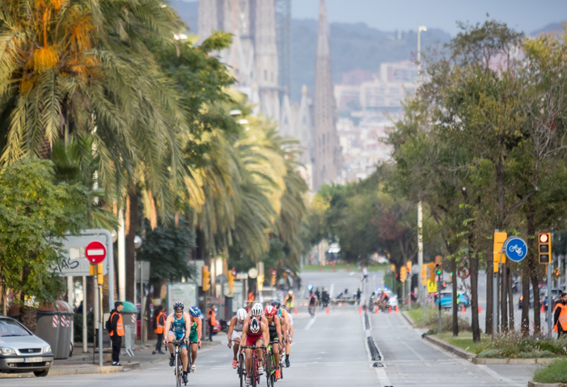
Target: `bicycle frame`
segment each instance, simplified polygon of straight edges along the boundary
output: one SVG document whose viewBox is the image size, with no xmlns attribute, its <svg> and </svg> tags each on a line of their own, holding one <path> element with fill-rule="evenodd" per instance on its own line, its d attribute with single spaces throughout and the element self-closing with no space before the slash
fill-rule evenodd
<svg viewBox="0 0 567 387">
<path fill-rule="evenodd" d="M 251 362 L 250 373 L 249 377 L 251 378 L 252 386 L 255 386 L 257 382 L 258 384 L 259 382 L 259 376 L 261 376 L 257 374 L 258 359 L 256 353 L 256 349 L 260 349 L 264 350 L 266 355 L 266 347 L 264 346 L 242 346 L 241 344 L 240 348 L 243 350 L 247 349 L 251 349 L 252 350 L 251 357 Z"/>
</svg>

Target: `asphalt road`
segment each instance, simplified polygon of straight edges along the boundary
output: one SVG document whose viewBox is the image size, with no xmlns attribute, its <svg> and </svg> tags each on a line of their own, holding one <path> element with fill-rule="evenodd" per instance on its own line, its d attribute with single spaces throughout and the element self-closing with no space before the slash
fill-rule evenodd
<svg viewBox="0 0 567 387">
<path fill-rule="evenodd" d="M 278 386 L 322 386 L 326 387 L 377 386 L 423 386 L 427 387 L 460 386 L 525 386 L 532 371 L 529 367 L 504 366 L 500 369 L 484 366 L 477 366 L 448 354 L 427 343 L 420 338 L 418 331 L 411 329 L 399 314 L 380 314 L 371 316 L 372 330 L 367 332 L 363 325 L 363 315 L 359 314 L 357 306 L 344 306 L 331 309 L 329 314 L 320 309 L 313 319 L 306 312 L 306 307 L 300 307 L 299 314 L 294 316 L 295 335 L 290 359 L 292 367 L 284 370 L 284 379 L 278 382 Z M 93 386 L 125 387 L 134 386 L 174 386 L 173 372 L 165 361 L 150 368 L 109 375 L 82 375 L 58 377 L 15 379 L 2 379 L 2 387 L 27 386 Z M 201 349 L 197 362 L 197 372 L 190 375 L 189 385 L 210 386 L 238 386 L 237 374 L 231 367 L 232 352 L 224 345 Z M 354 293 L 360 284 L 360 273 L 315 273 L 303 274 L 303 285 L 310 283 L 315 287 L 324 287 L 336 293 L 347 288 Z M 372 335 L 384 357 L 384 368 L 373 368 L 366 345 L 366 335 Z M 226 336 L 221 336 L 216 338 L 226 342 Z"/>
</svg>

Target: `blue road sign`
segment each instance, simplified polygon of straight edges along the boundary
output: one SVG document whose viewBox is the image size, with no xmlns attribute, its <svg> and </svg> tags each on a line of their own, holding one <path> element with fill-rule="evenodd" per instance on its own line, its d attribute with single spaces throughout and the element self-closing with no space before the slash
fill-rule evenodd
<svg viewBox="0 0 567 387">
<path fill-rule="evenodd" d="M 521 238 L 516 236 L 514 236 L 507 239 L 504 246 L 504 250 L 507 257 L 514 262 L 518 262 L 523 260 L 527 255 L 527 245 L 525 241 Z"/>
</svg>

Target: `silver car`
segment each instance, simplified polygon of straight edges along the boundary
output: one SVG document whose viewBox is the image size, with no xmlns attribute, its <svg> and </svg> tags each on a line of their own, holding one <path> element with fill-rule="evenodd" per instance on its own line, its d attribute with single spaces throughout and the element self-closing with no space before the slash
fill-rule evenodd
<svg viewBox="0 0 567 387">
<path fill-rule="evenodd" d="M 0 316 L 0 373 L 17 373 L 32 372 L 39 377 L 47 376 L 50 368 L 53 363 L 54 356 L 51 348 L 49 344 L 32 333 L 20 323 L 16 320 L 9 317 Z"/>
</svg>

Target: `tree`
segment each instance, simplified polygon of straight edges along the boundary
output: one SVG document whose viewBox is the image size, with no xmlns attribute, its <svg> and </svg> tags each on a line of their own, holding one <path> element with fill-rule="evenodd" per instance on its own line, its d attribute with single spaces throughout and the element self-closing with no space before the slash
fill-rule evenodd
<svg viewBox="0 0 567 387">
<path fill-rule="evenodd" d="M 53 241 L 54 237 L 61 237 L 68 231 L 77 233 L 85 223 L 85 205 L 87 194 L 80 185 L 71 185 L 56 182 L 52 164 L 48 161 L 43 161 L 36 158 L 25 158 L 0 169 L 0 280 L 5 288 L 11 289 L 18 298 L 14 301 L 20 305 L 21 320 L 30 330 L 35 331 L 36 317 L 35 305 L 44 302 L 53 302 L 63 289 L 63 284 L 58 275 L 52 271 L 53 266 L 59 263 L 62 257 L 61 251 Z"/>
</svg>

